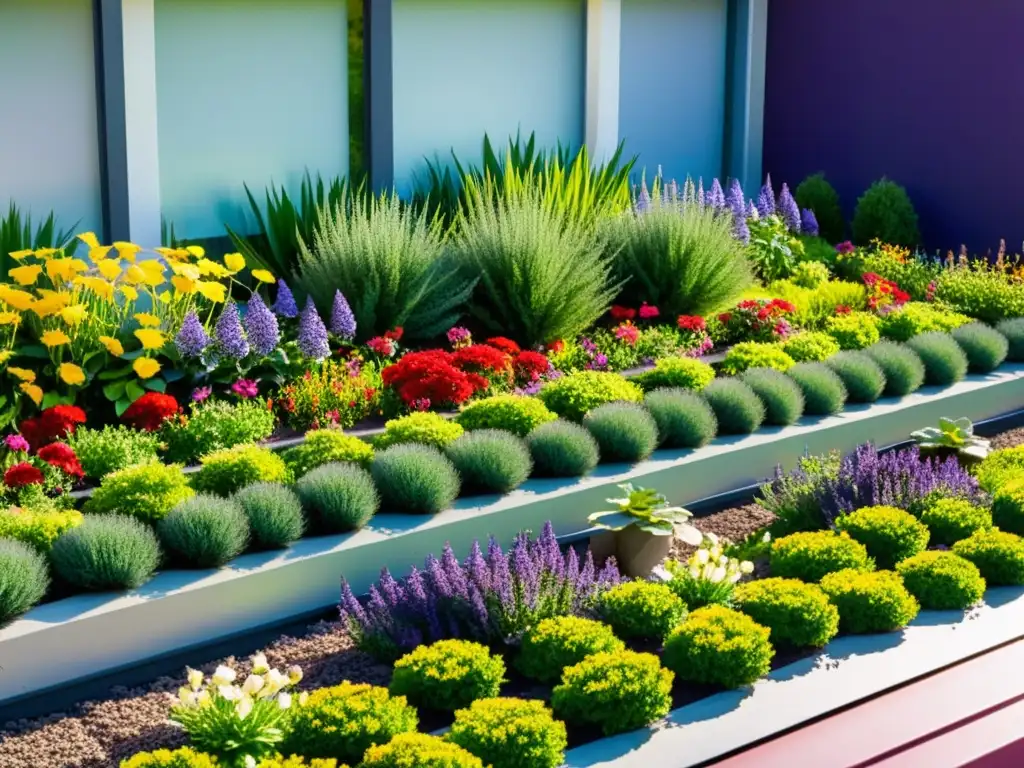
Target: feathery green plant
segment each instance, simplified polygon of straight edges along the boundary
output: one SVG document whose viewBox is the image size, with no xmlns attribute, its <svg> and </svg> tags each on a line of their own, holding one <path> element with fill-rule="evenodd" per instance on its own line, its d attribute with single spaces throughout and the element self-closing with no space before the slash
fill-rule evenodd
<svg viewBox="0 0 1024 768">
<path fill-rule="evenodd" d="M 64 248 L 69 255 L 73 254 L 78 242 L 73 236 L 77 223 L 67 230 L 58 229 L 56 215 L 52 212 L 33 229 L 31 214 L 22 212 L 12 199 L 6 216 L 0 217 L 0 280 L 5 279 L 9 270 L 15 265 L 9 254 L 13 252 L 46 248 Z"/>
</svg>

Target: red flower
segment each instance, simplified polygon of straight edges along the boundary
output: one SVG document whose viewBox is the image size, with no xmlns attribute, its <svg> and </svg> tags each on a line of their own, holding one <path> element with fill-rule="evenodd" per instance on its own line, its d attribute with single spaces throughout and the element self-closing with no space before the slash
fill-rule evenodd
<svg viewBox="0 0 1024 768">
<path fill-rule="evenodd" d="M 706 323 L 703 317 L 697 316 L 692 316 L 680 315 L 677 321 L 678 327 L 682 330 L 693 332 L 702 332 L 706 330 Z M 726 323 L 729 318 L 722 320 L 720 315 L 721 322 Z"/>
<path fill-rule="evenodd" d="M 80 479 L 85 475 L 75 451 L 67 444 L 55 442 L 39 449 L 37 455 L 40 459 L 73 477 Z"/>
<path fill-rule="evenodd" d="M 510 364 L 509 355 L 494 347 L 484 344 L 475 344 L 456 350 L 453 354 L 453 362 L 456 367 L 465 370 L 479 369 L 485 371 L 500 373 L 508 370 Z"/>
<path fill-rule="evenodd" d="M 131 404 L 121 417 L 124 422 L 136 428 L 149 432 L 157 430 L 166 419 L 179 412 L 179 404 L 173 396 L 156 392 L 147 392 Z"/>
<path fill-rule="evenodd" d="M 853 311 L 849 306 L 843 305 L 838 305 L 835 309 L 835 315 L 844 315 L 849 314 Z"/>
<path fill-rule="evenodd" d="M 613 319 L 620 321 L 632 319 L 636 317 L 637 311 L 633 309 L 619 305 L 613 305 L 610 310 L 610 314 Z"/>
<path fill-rule="evenodd" d="M 73 433 L 79 424 L 84 424 L 86 420 L 85 412 L 77 406 L 59 405 L 44 410 L 37 418 L 24 420 L 19 427 L 19 431 L 29 442 L 33 450 L 54 440 L 62 438 Z"/>
<path fill-rule="evenodd" d="M 513 367 L 517 379 L 524 379 L 530 381 L 535 381 L 548 372 L 550 368 L 550 363 L 547 357 L 541 353 L 530 351 L 523 351 L 516 356 L 513 361 Z"/>
<path fill-rule="evenodd" d="M 644 302 L 640 308 L 638 314 L 641 319 L 651 319 L 660 316 L 660 311 L 656 306 L 652 306 Z"/>
<path fill-rule="evenodd" d="M 478 390 L 486 388 L 489 384 L 483 377 L 463 371 L 453 365 L 453 355 L 443 350 L 435 349 L 407 354 L 394 364 L 383 369 L 382 378 L 384 385 L 396 391 L 407 406 L 418 400 L 428 400 L 435 405 L 458 405 L 467 400 Z"/>
<path fill-rule="evenodd" d="M 503 337 L 496 337 L 487 339 L 487 344 L 513 356 L 519 354 L 521 350 L 520 346 L 515 342 L 510 339 Z"/>
<path fill-rule="evenodd" d="M 390 339 L 394 341 L 400 341 L 404 333 L 404 327 L 398 326 L 393 329 L 385 332 L 383 336 L 387 339 Z"/>
<path fill-rule="evenodd" d="M 21 462 L 10 467 L 4 474 L 4 483 L 11 488 L 19 488 L 34 484 L 43 484 L 44 480 L 43 474 L 38 468 L 27 462 Z"/>
<path fill-rule="evenodd" d="M 375 353 L 383 357 L 392 357 L 395 353 L 395 346 L 393 338 L 386 336 L 372 338 L 367 342 L 367 346 Z"/>
<path fill-rule="evenodd" d="M 719 314 L 718 319 L 720 323 L 724 324 L 728 324 L 732 318 L 732 314 L 727 312 Z"/>
<path fill-rule="evenodd" d="M 615 335 L 617 339 L 623 341 L 631 346 L 635 346 L 639 338 L 639 328 L 627 322 L 618 326 L 615 330 Z"/>
<path fill-rule="evenodd" d="M 557 340 L 548 345 L 548 349 L 555 354 L 560 353 L 564 350 L 565 344 L 563 340 Z"/>
</svg>

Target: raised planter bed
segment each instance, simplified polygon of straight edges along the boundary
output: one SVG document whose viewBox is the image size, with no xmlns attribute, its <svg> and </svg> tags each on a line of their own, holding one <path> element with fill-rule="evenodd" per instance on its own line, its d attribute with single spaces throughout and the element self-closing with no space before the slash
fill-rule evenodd
<svg viewBox="0 0 1024 768">
<path fill-rule="evenodd" d="M 974 377 L 942 390 L 927 388 L 900 400 L 852 408 L 839 415 L 737 438 L 722 438 L 697 451 L 663 451 L 636 466 L 602 465 L 593 475 L 578 481 L 533 480 L 508 496 L 460 500 L 454 508 L 433 517 L 381 514 L 365 529 L 354 534 L 306 539 L 285 551 L 244 555 L 219 571 L 162 572 L 144 587 L 126 594 L 82 595 L 41 606 L 0 631 L 0 703 L 145 662 L 193 646 L 203 645 L 328 608 L 338 600 L 340 576 L 346 577 L 356 591 L 365 591 L 383 565 L 400 572 L 450 541 L 457 554 L 464 556 L 473 540 L 493 535 L 504 545 L 523 528 L 538 530 L 545 520 L 552 520 L 559 535 L 577 534 L 588 529 L 587 515 L 601 506 L 616 484 L 628 481 L 661 490 L 674 502 L 683 504 L 751 485 L 770 475 L 778 463 L 790 467 L 804 452 L 848 451 L 868 439 L 882 445 L 903 440 L 910 431 L 946 415 L 983 419 L 1018 408 L 1024 401 L 1024 366 L 1014 365 L 984 377 Z"/>
</svg>

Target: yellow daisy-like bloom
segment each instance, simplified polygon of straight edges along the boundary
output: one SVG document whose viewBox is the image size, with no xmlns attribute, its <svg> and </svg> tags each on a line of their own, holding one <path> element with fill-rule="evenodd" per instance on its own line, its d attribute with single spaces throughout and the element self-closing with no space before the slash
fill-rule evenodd
<svg viewBox="0 0 1024 768">
<path fill-rule="evenodd" d="M 225 255 L 223 259 L 224 264 L 231 274 L 234 274 L 244 269 L 246 265 L 245 260 L 241 253 L 230 253 Z"/>
<path fill-rule="evenodd" d="M 47 274 L 54 283 L 59 281 L 64 282 L 72 280 L 75 275 L 87 271 L 88 268 L 84 261 L 77 259 L 64 259 L 55 259 L 47 262 L 46 267 Z"/>
<path fill-rule="evenodd" d="M 181 276 L 176 276 L 171 277 L 171 282 L 178 293 L 186 295 L 196 292 L 196 283 L 194 280 Z"/>
<path fill-rule="evenodd" d="M 70 338 L 63 331 L 57 330 L 50 330 L 43 333 L 40 339 L 43 344 L 47 347 L 50 348 L 70 343 Z"/>
<path fill-rule="evenodd" d="M 83 383 L 86 379 L 84 371 L 78 366 L 72 363 L 62 363 L 58 369 L 59 377 L 67 384 L 73 386 Z"/>
<path fill-rule="evenodd" d="M 132 264 L 124 272 L 124 280 L 130 285 L 135 285 L 143 282 L 146 278 L 146 273 L 137 265 Z"/>
<path fill-rule="evenodd" d="M 211 276 L 220 278 L 225 277 L 232 273 L 228 271 L 225 267 L 210 260 L 205 258 L 199 260 L 196 265 L 199 271 L 201 276 Z"/>
<path fill-rule="evenodd" d="M 138 291 L 134 288 L 130 286 L 121 286 L 119 290 L 128 300 L 133 302 L 137 300 L 139 296 Z"/>
<path fill-rule="evenodd" d="M 192 256 L 197 258 L 201 258 L 205 256 L 205 249 L 200 246 L 196 245 L 189 245 L 191 246 L 186 246 L 185 250 Z"/>
<path fill-rule="evenodd" d="M 8 367 L 7 371 L 8 373 L 25 382 L 31 383 L 35 381 L 37 376 L 35 372 L 31 370 L 18 367 Z"/>
<path fill-rule="evenodd" d="M 38 385 L 31 383 L 22 383 L 20 386 L 20 390 L 24 393 L 38 406 L 41 404 L 44 394 L 42 389 Z"/>
<path fill-rule="evenodd" d="M 134 319 L 143 327 L 158 327 L 161 323 L 160 318 L 150 313 L 138 313 L 134 315 Z"/>
<path fill-rule="evenodd" d="M 88 246 L 91 249 L 100 248 L 101 246 L 95 233 L 91 231 L 77 235 L 78 239 Z"/>
<path fill-rule="evenodd" d="M 114 290 L 114 286 L 110 283 L 102 278 L 89 276 L 78 276 L 73 282 L 77 285 L 83 286 L 108 302 L 113 299 Z"/>
<path fill-rule="evenodd" d="M 11 278 L 20 285 L 25 286 L 31 285 L 35 283 L 42 271 L 42 267 L 38 265 L 26 265 L 19 267 L 10 269 L 8 273 Z"/>
<path fill-rule="evenodd" d="M 21 316 L 19 313 L 7 311 L 8 312 L 0 312 L 0 325 L 20 324 Z"/>
<path fill-rule="evenodd" d="M 164 274 L 166 269 L 162 262 L 155 260 L 147 260 L 137 264 L 144 274 L 143 282 L 148 285 L 154 287 L 160 285 L 165 281 Z"/>
<path fill-rule="evenodd" d="M 118 357 L 124 354 L 123 346 L 119 340 L 113 337 L 107 336 L 100 336 L 99 340 L 110 354 Z"/>
<path fill-rule="evenodd" d="M 11 288 L 5 285 L 0 284 L 0 300 L 17 310 L 22 311 L 28 310 L 35 301 L 35 297 L 31 293 Z"/>
<path fill-rule="evenodd" d="M 252 276 L 262 283 L 275 283 L 275 278 L 270 271 L 263 269 L 256 269 L 251 272 Z"/>
<path fill-rule="evenodd" d="M 219 283 L 208 281 L 201 281 L 196 284 L 196 288 L 204 297 L 213 302 L 224 302 L 226 297 L 227 291 L 226 286 Z"/>
<path fill-rule="evenodd" d="M 137 358 L 134 362 L 132 367 L 134 372 L 142 379 L 148 379 L 155 375 L 161 370 L 161 366 L 159 362 L 150 358 Z"/>
<path fill-rule="evenodd" d="M 161 303 L 165 304 L 169 304 L 173 298 L 171 292 L 168 290 L 164 290 L 157 297 Z"/>
<path fill-rule="evenodd" d="M 87 306 L 79 304 L 66 307 L 60 311 L 61 319 L 70 326 L 75 326 L 82 322 L 87 317 Z"/>
<path fill-rule="evenodd" d="M 52 293 L 34 302 L 31 308 L 40 318 L 45 318 L 59 313 L 65 307 L 70 303 L 70 296 L 67 294 Z"/>
<path fill-rule="evenodd" d="M 154 350 L 162 348 L 166 342 L 166 337 L 164 333 L 158 330 L 148 329 L 138 329 L 133 334 L 139 339 L 142 344 L 144 349 L 149 350 Z"/>
<path fill-rule="evenodd" d="M 185 263 L 172 263 L 170 266 L 175 275 L 182 276 L 191 280 L 196 281 L 200 279 L 202 273 L 197 265 Z"/>
<path fill-rule="evenodd" d="M 33 254 L 33 252 L 30 248 L 25 250 L 20 250 L 12 252 L 8 254 L 12 259 L 19 261 L 24 259 Z"/>
<path fill-rule="evenodd" d="M 39 258 L 45 259 L 49 259 L 51 258 L 60 252 L 59 249 L 53 248 L 41 248 L 33 251 L 33 255 Z"/>
<path fill-rule="evenodd" d="M 101 261 L 107 259 L 112 248 L 112 246 L 99 246 L 94 248 L 90 248 L 88 255 L 93 262 L 98 264 Z"/>
<path fill-rule="evenodd" d="M 139 246 L 131 242 L 119 241 L 113 242 L 113 246 L 117 251 L 119 256 L 129 262 L 134 264 L 136 256 L 143 249 Z"/>
<path fill-rule="evenodd" d="M 121 273 L 121 267 L 119 261 L 115 259 L 103 259 L 97 265 L 98 270 L 107 280 L 114 281 Z"/>
</svg>

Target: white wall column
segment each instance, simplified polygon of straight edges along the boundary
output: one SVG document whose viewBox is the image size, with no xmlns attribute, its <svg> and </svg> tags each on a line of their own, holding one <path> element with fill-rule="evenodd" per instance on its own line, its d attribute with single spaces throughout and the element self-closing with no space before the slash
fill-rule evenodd
<svg viewBox="0 0 1024 768">
<path fill-rule="evenodd" d="M 614 153 L 619 143 L 619 124 L 621 33 L 621 0 L 586 0 L 586 69 L 585 100 L 585 140 L 592 159 L 596 162 L 604 161 Z"/>
</svg>

